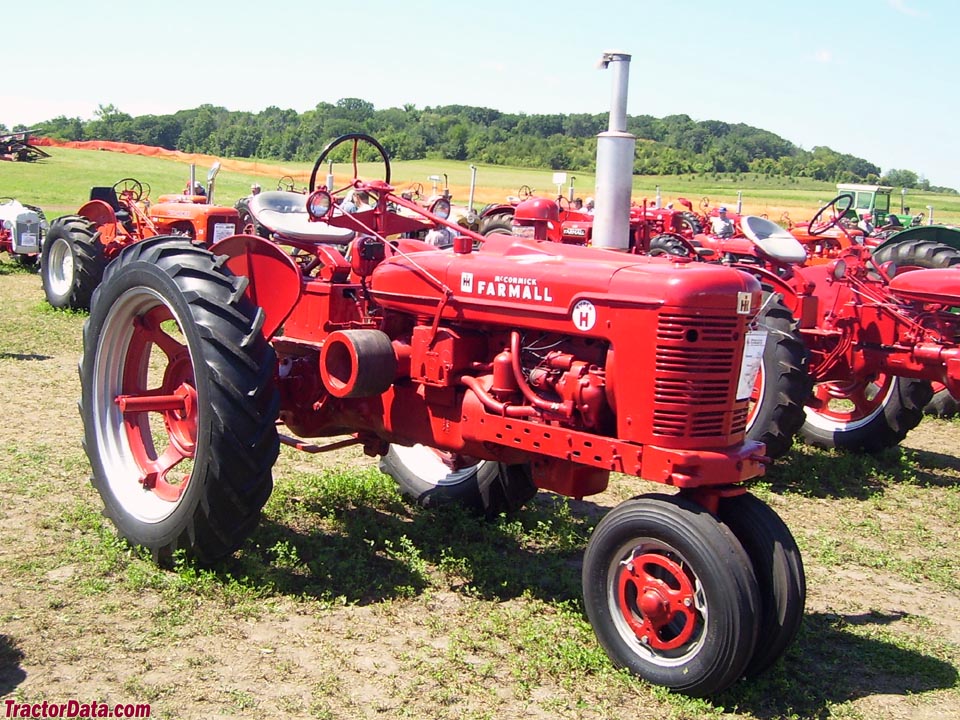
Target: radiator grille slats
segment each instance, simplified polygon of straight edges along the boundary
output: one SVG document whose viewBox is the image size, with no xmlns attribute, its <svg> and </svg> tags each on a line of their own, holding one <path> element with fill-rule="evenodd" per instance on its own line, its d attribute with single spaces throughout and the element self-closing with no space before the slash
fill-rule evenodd
<svg viewBox="0 0 960 720">
<path fill-rule="evenodd" d="M 656 350 L 654 392 L 655 407 L 653 417 L 654 432 L 659 436 L 703 438 L 744 431 L 747 415 L 746 403 L 736 409 L 732 419 L 727 411 L 735 389 L 736 375 L 734 368 L 736 358 L 732 346 L 739 331 L 737 318 L 664 314 L 659 319 Z"/>
</svg>

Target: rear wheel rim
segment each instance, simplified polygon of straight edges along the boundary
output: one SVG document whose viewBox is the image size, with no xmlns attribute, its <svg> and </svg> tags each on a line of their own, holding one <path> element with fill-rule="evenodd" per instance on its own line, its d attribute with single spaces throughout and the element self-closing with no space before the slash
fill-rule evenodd
<svg viewBox="0 0 960 720">
<path fill-rule="evenodd" d="M 74 281 L 74 259 L 72 250 L 69 242 L 62 238 L 55 238 L 49 252 L 49 266 L 47 273 L 51 289 L 56 295 L 62 296 L 71 291 Z"/>
<path fill-rule="evenodd" d="M 826 382 L 815 385 L 812 396 L 816 406 L 806 406 L 806 422 L 813 426 L 826 430 L 833 430 L 840 428 L 847 430 L 854 430 L 867 425 L 883 412 L 891 396 L 897 389 L 896 376 L 880 374 L 875 380 L 864 380 L 847 383 Z"/>
<path fill-rule="evenodd" d="M 96 435 L 109 489 L 128 514 L 145 523 L 161 522 L 175 512 L 188 487 L 197 447 L 198 406 L 192 359 L 181 333 L 182 324 L 162 298 L 150 288 L 136 287 L 124 292 L 112 306 L 102 326 L 93 375 L 94 418 Z"/>
</svg>

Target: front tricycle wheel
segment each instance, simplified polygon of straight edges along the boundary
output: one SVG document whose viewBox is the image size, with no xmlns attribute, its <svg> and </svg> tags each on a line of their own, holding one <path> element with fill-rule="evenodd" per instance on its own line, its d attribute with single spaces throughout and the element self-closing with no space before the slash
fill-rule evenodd
<svg viewBox="0 0 960 720">
<path fill-rule="evenodd" d="M 649 681 L 689 695 L 704 696 L 720 692 L 741 676 L 753 654 L 758 632 L 759 591 L 750 559 L 733 533 L 703 508 L 678 496 L 650 495 L 623 502 L 604 517 L 595 530 L 584 555 L 583 587 L 586 612 L 600 642 L 613 662 Z"/>
<path fill-rule="evenodd" d="M 161 236 L 131 246 L 111 265 L 95 297 L 84 331 L 81 409 L 84 425 L 84 445 L 93 469 L 93 481 L 118 532 L 132 543 L 149 548 L 160 560 L 168 560 L 177 549 L 204 561 L 213 561 L 234 551 L 255 528 L 261 509 L 272 489 L 272 466 L 280 448 L 276 427 L 279 397 L 273 382 L 274 352 L 259 332 L 260 311 L 241 293 L 241 279 L 229 274 L 211 253 L 182 239 Z"/>
</svg>

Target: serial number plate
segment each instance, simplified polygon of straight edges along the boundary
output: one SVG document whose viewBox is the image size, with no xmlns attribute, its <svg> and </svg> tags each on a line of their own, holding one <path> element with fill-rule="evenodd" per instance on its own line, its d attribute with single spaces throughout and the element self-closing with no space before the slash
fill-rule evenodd
<svg viewBox="0 0 960 720">
<path fill-rule="evenodd" d="M 216 242 L 236 234 L 235 224 L 231 223 L 214 223 L 213 242 Z"/>
</svg>

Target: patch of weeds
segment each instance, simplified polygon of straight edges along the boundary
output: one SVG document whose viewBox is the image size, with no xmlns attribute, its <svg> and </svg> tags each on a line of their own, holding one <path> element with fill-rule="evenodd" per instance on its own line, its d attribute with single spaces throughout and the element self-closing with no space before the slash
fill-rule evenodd
<svg viewBox="0 0 960 720">
<path fill-rule="evenodd" d="M 875 455 L 850 453 L 839 450 L 823 450 L 796 443 L 787 456 L 768 470 L 765 480 L 777 491 L 813 498 L 853 498 L 864 500 L 883 493 L 886 484 L 907 481 L 915 477 L 916 465 L 910 453 L 899 447 L 891 448 Z"/>
</svg>

